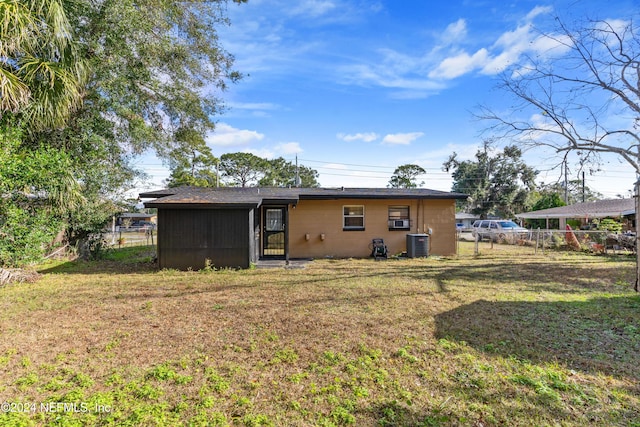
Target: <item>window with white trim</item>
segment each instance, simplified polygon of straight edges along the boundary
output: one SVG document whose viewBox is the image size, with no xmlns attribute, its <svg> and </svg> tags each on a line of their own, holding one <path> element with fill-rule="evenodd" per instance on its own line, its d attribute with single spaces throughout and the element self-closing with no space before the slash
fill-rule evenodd
<svg viewBox="0 0 640 427">
<path fill-rule="evenodd" d="M 344 205 L 343 208 L 343 230 L 364 230 L 364 205 Z"/>
</svg>

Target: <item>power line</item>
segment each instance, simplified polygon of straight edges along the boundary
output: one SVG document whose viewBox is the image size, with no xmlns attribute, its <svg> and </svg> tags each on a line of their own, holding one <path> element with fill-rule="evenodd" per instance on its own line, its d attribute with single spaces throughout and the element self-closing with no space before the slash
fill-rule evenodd
<svg viewBox="0 0 640 427">
<path fill-rule="evenodd" d="M 362 164 L 344 163 L 332 161 L 323 161 L 299 158 L 300 161 L 316 164 L 348 166 L 366 168 L 382 169 L 390 171 L 394 171 L 397 167 L 389 166 L 385 166 L 366 164 Z M 604 170 L 599 170 L 589 176 L 612 176 L 625 177 L 635 173 L 634 171 Z M 552 172 L 554 168 L 558 168 L 556 164 L 538 164 L 529 166 L 544 173 L 548 174 Z M 133 165 L 148 168 L 155 166 L 164 169 L 169 169 L 165 164 L 153 162 L 149 163 L 133 162 Z M 441 173 L 444 173 L 441 168 L 433 167 L 423 167 L 423 169 L 430 171 L 437 171 Z M 383 173 L 380 171 L 359 170 L 357 171 L 376 172 Z M 337 167 L 324 167 L 327 169 L 340 169 Z M 292 159 L 288 159 L 287 160 L 292 161 Z"/>
<path fill-rule="evenodd" d="M 385 166 L 373 165 L 353 164 L 337 162 L 319 161 L 304 159 L 298 159 L 301 161 L 305 161 L 311 163 L 317 163 L 334 165 L 349 166 L 362 167 L 377 168 L 384 169 L 393 170 L 397 169 L 397 166 Z M 428 170 L 436 170 L 441 171 L 441 168 L 433 168 L 423 167 L 423 169 Z"/>
<path fill-rule="evenodd" d="M 368 178 L 383 179 L 389 178 L 391 174 L 384 171 L 361 169 L 343 169 L 339 167 L 318 167 L 318 172 L 324 175 L 335 176 L 346 176 L 344 177 L 354 176 L 353 173 L 358 172 L 366 173 Z M 631 172 L 617 171 L 602 171 L 586 177 L 586 181 L 592 185 L 600 180 L 611 179 L 627 178 L 635 182 L 635 174 Z M 428 170 L 437 171 L 418 175 L 415 178 L 443 180 L 453 179 L 451 173 L 444 172 L 436 168 L 427 168 Z M 170 168 L 160 167 L 154 167 L 162 165 L 155 163 L 138 163 L 136 166 L 151 172 L 166 172 Z M 383 166 L 367 165 L 351 164 L 331 162 L 305 160 L 303 161 L 324 164 L 333 164 L 345 166 L 367 167 L 392 170 L 391 168 Z M 467 176 L 467 180 L 479 180 L 486 179 L 486 177 L 478 175 L 474 177 Z M 344 171 L 344 173 L 337 173 L 333 171 Z"/>
<path fill-rule="evenodd" d="M 317 165 L 317 171 L 320 176 L 353 178 L 377 180 L 386 180 L 390 179 L 396 167 L 367 164 L 333 162 L 308 159 L 297 159 L 301 162 Z M 613 170 L 599 170 L 585 178 L 587 183 L 592 190 L 604 181 L 617 180 L 627 180 L 635 182 L 636 178 L 635 171 Z M 436 167 L 422 168 L 429 172 L 417 175 L 416 179 L 428 181 L 454 181 L 452 174 Z M 555 179 L 552 170 L 556 165 L 544 163 L 530 167 L 542 172 L 545 181 L 554 182 L 562 179 L 558 173 Z M 138 162 L 133 162 L 134 165 L 151 173 L 166 172 L 170 169 L 163 163 L 152 162 L 148 163 Z M 465 179 L 472 182 L 487 179 L 486 176 L 478 175 L 474 177 L 468 175 Z M 618 191 L 597 191 L 602 194 L 616 196 L 621 193 Z M 538 176 L 536 181 L 540 182 L 543 177 Z"/>
</svg>

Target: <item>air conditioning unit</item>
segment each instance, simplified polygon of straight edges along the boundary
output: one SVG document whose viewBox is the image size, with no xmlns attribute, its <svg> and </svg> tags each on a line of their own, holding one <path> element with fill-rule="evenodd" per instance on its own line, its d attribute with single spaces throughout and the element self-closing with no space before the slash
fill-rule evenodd
<svg viewBox="0 0 640 427">
<path fill-rule="evenodd" d="M 409 228 L 409 221 L 408 219 L 404 219 L 402 220 L 390 220 L 389 223 L 389 228 L 393 228 L 404 229 Z"/>
<path fill-rule="evenodd" d="M 407 234 L 406 238 L 407 254 L 408 258 L 426 257 L 428 256 L 429 240 L 429 234 Z"/>
</svg>

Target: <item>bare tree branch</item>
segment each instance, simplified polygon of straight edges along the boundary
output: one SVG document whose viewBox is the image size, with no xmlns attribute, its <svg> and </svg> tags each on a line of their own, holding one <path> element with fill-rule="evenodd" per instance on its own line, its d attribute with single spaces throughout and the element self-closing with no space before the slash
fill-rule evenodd
<svg viewBox="0 0 640 427">
<path fill-rule="evenodd" d="M 486 131 L 510 144 L 516 143 L 524 146 L 549 148 L 558 154 L 576 153 L 579 157 L 581 165 L 598 162 L 601 153 L 611 153 L 616 155 L 629 164 L 640 174 L 640 135 L 638 131 L 640 124 L 640 41 L 634 36 L 635 30 L 633 18 L 625 22 L 589 21 L 576 28 L 571 28 L 558 18 L 557 32 L 542 34 L 565 52 L 561 56 L 529 57 L 522 59 L 528 66 L 516 65 L 501 76 L 499 87 L 513 96 L 517 102 L 508 113 L 498 112 L 484 105 L 475 116 L 490 123 Z"/>
</svg>

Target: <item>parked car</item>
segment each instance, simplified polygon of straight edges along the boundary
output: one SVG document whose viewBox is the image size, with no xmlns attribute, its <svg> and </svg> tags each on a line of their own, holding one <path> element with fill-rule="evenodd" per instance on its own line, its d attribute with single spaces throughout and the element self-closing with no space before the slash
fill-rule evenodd
<svg viewBox="0 0 640 427">
<path fill-rule="evenodd" d="M 141 230 L 145 231 L 148 230 L 155 230 L 156 228 L 156 224 L 152 222 L 146 221 L 137 221 L 132 224 L 132 227 Z"/>
<path fill-rule="evenodd" d="M 477 240 L 488 239 L 499 242 L 506 241 L 513 243 L 518 239 L 522 239 L 527 237 L 529 232 L 526 228 L 520 226 L 513 221 L 505 220 L 476 220 L 473 225 L 473 235 L 479 239 Z"/>
</svg>

